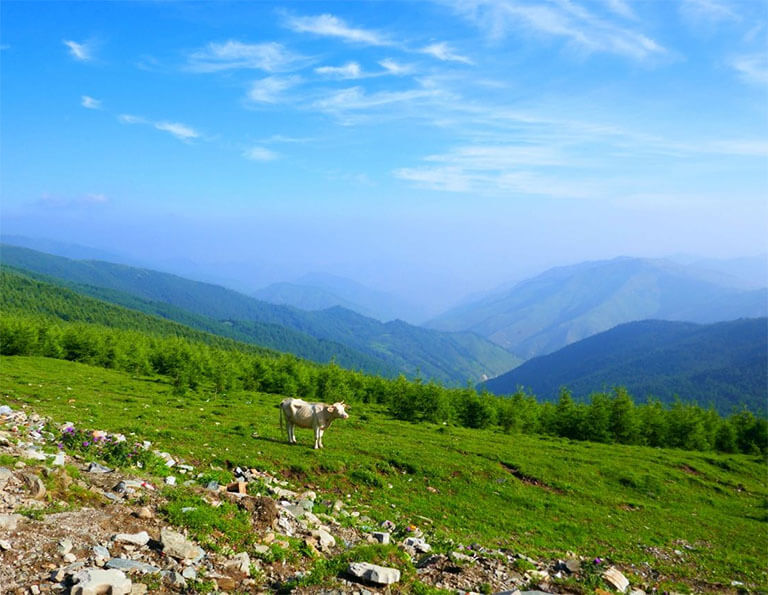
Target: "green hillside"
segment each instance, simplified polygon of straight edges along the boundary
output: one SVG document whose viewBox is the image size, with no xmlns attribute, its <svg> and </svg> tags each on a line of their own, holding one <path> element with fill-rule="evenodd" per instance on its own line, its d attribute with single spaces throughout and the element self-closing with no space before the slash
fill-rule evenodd
<svg viewBox="0 0 768 595">
<path fill-rule="evenodd" d="M 618 258 L 613 260 L 593 262 L 553 269 L 516 285 L 510 290 L 450 311 L 430 322 L 429 327 L 448 331 L 469 330 L 489 339 L 525 359 L 553 352 L 572 343 L 627 322 L 646 319 L 655 319 L 710 322 L 768 315 L 768 290 L 744 290 L 727 285 L 724 276 L 659 260 L 631 258 Z"/>
<path fill-rule="evenodd" d="M 150 301 L 117 291 L 63 281 L 42 275 L 14 270 L 4 266 L 0 268 L 0 309 L 5 313 L 34 313 L 70 321 L 90 322 L 113 327 L 155 333 L 165 336 L 181 336 L 211 344 L 216 344 L 215 335 L 261 347 L 255 351 L 265 351 L 264 347 L 292 353 L 300 357 L 320 363 L 325 363 L 335 360 L 338 364 L 351 369 L 362 369 L 368 372 L 391 376 L 396 374 L 395 369 L 372 357 L 334 342 L 321 340 L 289 328 L 267 323 L 248 323 L 238 324 L 217 321 L 201 315 L 195 315 L 168 304 Z M 193 328 L 203 332 L 193 332 Z"/>
<path fill-rule="evenodd" d="M 150 439 L 157 448 L 179 454 L 197 466 L 254 467 L 289 477 L 300 490 L 304 485 L 346 499 L 368 517 L 373 528 L 386 519 L 421 527 L 438 552 L 450 552 L 454 542 L 504 548 L 554 560 L 570 551 L 590 559 L 597 557 L 620 566 L 635 585 L 641 585 L 648 591 L 731 591 L 731 581 L 741 581 L 749 591 L 768 588 L 765 560 L 768 543 L 766 507 L 765 461 L 759 457 L 588 443 L 426 423 L 412 424 L 391 419 L 378 405 L 354 401 L 350 419 L 336 424 L 326 433 L 324 451 L 312 451 L 309 431 L 297 431 L 299 446 L 287 446 L 278 426 L 275 406 L 283 396 L 238 390 L 218 395 L 204 386 L 181 397 L 164 377 L 143 377 L 66 361 L 25 357 L 3 357 L 0 362 L 4 404 L 27 405 L 59 422 L 73 421 L 79 426 L 136 434 L 137 439 Z M 589 593 L 593 587 L 584 585 L 579 592 Z"/>
<path fill-rule="evenodd" d="M 650 395 L 670 403 L 675 395 L 704 404 L 712 403 L 723 414 L 745 405 L 755 412 L 768 413 L 768 318 L 738 320 L 707 325 L 653 320 L 628 323 L 572 344 L 554 353 L 530 360 L 518 368 L 484 383 L 484 387 L 497 394 L 511 394 L 522 386 L 544 399 L 556 399 L 562 387 L 566 387 L 577 397 L 585 397 L 593 392 L 621 384 L 637 397 Z"/>
<path fill-rule="evenodd" d="M 3 244 L 1 254 L 3 264 L 74 283 L 70 288 L 96 297 L 170 318 L 212 332 L 252 342 L 270 339 L 265 345 L 318 361 L 327 361 L 328 354 L 338 347 L 338 362 L 375 373 L 401 372 L 458 385 L 503 373 L 520 363 L 519 359 L 487 340 L 464 333 L 446 333 L 417 327 L 398 321 L 383 323 L 337 307 L 317 312 L 307 312 L 292 307 L 269 304 L 218 286 L 189 280 L 169 274 L 99 261 L 77 261 Z M 276 327 L 284 327 L 287 331 L 281 334 Z M 228 328 L 229 332 L 221 332 L 222 324 Z"/>
</svg>

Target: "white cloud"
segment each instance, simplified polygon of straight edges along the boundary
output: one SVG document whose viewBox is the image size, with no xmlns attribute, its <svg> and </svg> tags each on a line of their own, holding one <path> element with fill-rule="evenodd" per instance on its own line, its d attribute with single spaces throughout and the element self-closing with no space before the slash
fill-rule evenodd
<svg viewBox="0 0 768 595">
<path fill-rule="evenodd" d="M 291 76 L 283 77 L 271 76 L 258 80 L 252 82 L 247 92 L 246 97 L 248 102 L 257 103 L 276 103 L 282 100 L 285 91 L 301 83 L 303 79 L 295 74 Z"/>
<path fill-rule="evenodd" d="M 200 133 L 191 127 L 182 123 L 165 121 L 153 121 L 140 116 L 128 114 L 122 114 L 117 117 L 118 121 L 124 124 L 133 125 L 137 124 L 148 125 L 160 131 L 167 132 L 182 141 L 188 141 L 196 138 L 200 138 Z"/>
<path fill-rule="evenodd" d="M 375 31 L 352 27 L 348 25 L 341 19 L 330 14 L 323 14 L 318 16 L 291 16 L 286 19 L 286 26 L 293 31 L 301 33 L 311 33 L 323 36 L 336 37 L 348 42 L 379 46 L 391 45 L 392 43 L 379 33 Z"/>
<path fill-rule="evenodd" d="M 603 0 L 609 10 L 614 13 L 622 17 L 635 20 L 636 16 L 630 5 L 624 0 Z"/>
<path fill-rule="evenodd" d="M 469 64 L 473 64 L 472 60 L 464 56 L 462 56 L 454 52 L 446 42 L 441 42 L 437 43 L 431 44 L 420 49 L 419 52 L 430 55 L 442 61 L 454 61 Z"/>
<path fill-rule="evenodd" d="M 678 8 L 685 19 L 694 24 L 700 24 L 705 23 L 712 24 L 724 21 L 735 20 L 739 20 L 739 16 L 734 12 L 729 4 L 720 0 L 682 0 Z"/>
<path fill-rule="evenodd" d="M 272 161 L 278 158 L 279 154 L 266 148 L 258 146 L 254 146 L 244 152 L 242 156 L 249 160 L 263 162 Z"/>
<path fill-rule="evenodd" d="M 768 55 L 762 52 L 760 53 L 737 56 L 731 60 L 730 64 L 737 72 L 742 80 L 748 83 L 762 85 L 768 85 Z"/>
<path fill-rule="evenodd" d="M 535 34 L 562 37 L 584 51 L 613 53 L 640 60 L 665 53 L 665 49 L 652 39 L 642 34 L 598 17 L 572 0 L 556 0 L 547 4 L 518 0 L 452 0 L 453 8 L 484 30 L 493 38 L 504 38 L 513 30 L 521 30 Z"/>
<path fill-rule="evenodd" d="M 121 114 L 117 117 L 119 121 L 124 124 L 143 124 L 150 123 L 146 119 L 142 117 L 129 114 Z"/>
<path fill-rule="evenodd" d="M 313 70 L 318 74 L 335 78 L 344 79 L 354 79 L 361 78 L 363 74 L 359 64 L 355 62 L 348 62 L 347 64 L 338 67 L 330 66 L 317 67 Z"/>
<path fill-rule="evenodd" d="M 63 40 L 64 45 L 68 47 L 71 56 L 77 60 L 82 61 L 89 61 L 93 59 L 91 45 L 87 43 L 79 43 L 69 40 Z"/>
<path fill-rule="evenodd" d="M 94 109 L 96 110 L 101 109 L 101 101 L 86 95 L 82 95 L 81 98 L 81 106 L 90 109 Z"/>
<path fill-rule="evenodd" d="M 338 112 L 358 110 L 362 110 L 394 104 L 434 97 L 439 91 L 428 89 L 416 89 L 405 91 L 384 91 L 368 94 L 361 87 L 357 86 L 337 91 L 324 98 L 314 102 L 313 107 L 325 111 Z"/>
<path fill-rule="evenodd" d="M 270 72 L 279 72 L 292 70 L 305 61 L 305 57 L 287 50 L 283 45 L 275 42 L 270 42 L 250 44 L 234 40 L 230 40 L 220 43 L 212 42 L 207 44 L 203 49 L 191 53 L 188 58 L 188 69 L 197 72 L 212 72 L 235 69 L 258 69 Z"/>
<path fill-rule="evenodd" d="M 179 139 L 185 141 L 199 137 L 201 135 L 192 128 L 186 125 L 180 123 L 161 121 L 153 124 L 156 129 L 167 132 Z"/>
<path fill-rule="evenodd" d="M 395 75 L 405 75 L 409 74 L 413 72 L 413 67 L 410 65 L 404 65 L 397 62 L 391 59 L 387 58 L 378 62 L 379 65 L 386 70 L 388 74 Z"/>
<path fill-rule="evenodd" d="M 89 193 L 81 196 L 69 197 L 44 193 L 40 197 L 36 202 L 37 205 L 46 208 L 58 209 L 95 207 L 109 203 L 108 197 L 102 193 Z"/>
</svg>

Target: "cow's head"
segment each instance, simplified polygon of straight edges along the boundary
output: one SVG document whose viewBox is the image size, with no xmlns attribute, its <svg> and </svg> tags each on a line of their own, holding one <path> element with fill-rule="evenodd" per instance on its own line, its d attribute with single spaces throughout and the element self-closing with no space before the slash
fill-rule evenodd
<svg viewBox="0 0 768 595">
<path fill-rule="evenodd" d="M 330 414 L 335 418 L 347 419 L 349 416 L 345 409 L 345 404 L 342 400 L 342 402 L 337 402 L 332 405 L 329 405 L 327 408 L 328 413 Z"/>
</svg>

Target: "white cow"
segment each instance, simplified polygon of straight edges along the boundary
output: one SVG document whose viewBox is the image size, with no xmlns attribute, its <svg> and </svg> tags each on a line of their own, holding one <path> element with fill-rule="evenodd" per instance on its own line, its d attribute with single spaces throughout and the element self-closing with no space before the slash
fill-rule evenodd
<svg viewBox="0 0 768 595">
<path fill-rule="evenodd" d="M 337 402 L 332 405 L 321 403 L 309 403 L 303 400 L 295 398 L 286 398 L 280 404 L 280 426 L 283 427 L 283 418 L 285 418 L 289 443 L 295 444 L 294 426 L 305 428 L 313 428 L 315 437 L 314 449 L 323 448 L 322 437 L 324 432 L 336 418 L 346 419 L 349 417 L 346 411 L 344 402 Z"/>
</svg>

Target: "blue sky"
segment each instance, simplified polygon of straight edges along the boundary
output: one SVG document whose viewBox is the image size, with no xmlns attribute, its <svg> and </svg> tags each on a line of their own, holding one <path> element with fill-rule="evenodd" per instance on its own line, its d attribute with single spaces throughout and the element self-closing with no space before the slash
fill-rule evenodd
<svg viewBox="0 0 768 595">
<path fill-rule="evenodd" d="M 254 286 L 319 270 L 350 276 L 379 288 L 451 299 L 548 266 L 624 254 L 654 256 L 685 252 L 724 257 L 765 252 L 768 220 L 768 5 L 760 0 L 460 0 L 431 2 L 141 2 L 5 2 L 1 3 L 2 231 L 75 242 L 159 262 L 189 261 L 234 273 L 241 266 Z"/>
</svg>

